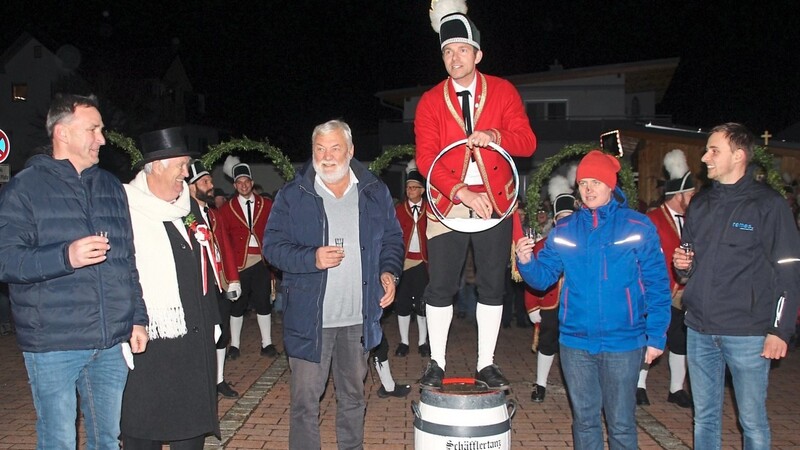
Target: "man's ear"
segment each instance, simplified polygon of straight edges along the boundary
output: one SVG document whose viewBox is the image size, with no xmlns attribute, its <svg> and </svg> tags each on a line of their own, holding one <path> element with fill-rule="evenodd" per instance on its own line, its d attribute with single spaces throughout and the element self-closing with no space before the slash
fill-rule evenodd
<svg viewBox="0 0 800 450">
<path fill-rule="evenodd" d="M 477 50 L 476 55 L 475 62 L 476 66 L 482 59 L 483 54 L 481 50 Z"/>
<path fill-rule="evenodd" d="M 54 126 L 53 133 L 53 138 L 65 143 L 68 141 L 68 131 L 66 125 L 59 123 Z"/>
</svg>

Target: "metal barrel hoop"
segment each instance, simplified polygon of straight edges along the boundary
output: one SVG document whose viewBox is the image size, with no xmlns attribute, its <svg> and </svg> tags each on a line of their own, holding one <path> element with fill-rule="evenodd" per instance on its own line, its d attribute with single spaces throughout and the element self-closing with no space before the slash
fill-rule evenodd
<svg viewBox="0 0 800 450">
<path fill-rule="evenodd" d="M 469 233 L 474 233 L 487 230 L 497 225 L 503 220 L 510 215 L 514 209 L 519 192 L 519 177 L 517 169 L 511 156 L 499 145 L 491 141 L 488 147 L 500 154 L 508 163 L 512 170 L 514 181 L 514 196 L 507 209 L 500 218 L 491 218 L 487 219 L 475 218 L 446 218 L 437 207 L 434 201 L 429 201 L 429 208 L 438 221 L 454 231 Z M 426 192 L 430 200 L 432 187 L 431 180 L 431 176 L 435 166 L 442 156 L 451 150 L 459 146 L 467 143 L 468 139 L 465 138 L 454 142 L 442 149 L 433 161 L 427 174 L 426 183 Z"/>
</svg>

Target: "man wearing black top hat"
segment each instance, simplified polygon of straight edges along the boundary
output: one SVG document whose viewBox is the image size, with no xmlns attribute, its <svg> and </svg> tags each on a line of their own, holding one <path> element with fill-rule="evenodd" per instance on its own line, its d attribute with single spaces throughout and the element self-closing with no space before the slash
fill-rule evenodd
<svg viewBox="0 0 800 450">
<path fill-rule="evenodd" d="M 431 6 L 431 23 L 439 34 L 443 62 L 449 77 L 422 95 L 418 105 L 414 122 L 417 164 L 422 174 L 430 177 L 431 191 L 428 199 L 446 218 L 468 218 L 487 219 L 500 216 L 512 208 L 516 189 L 513 171 L 503 156 L 489 147 L 491 143 L 501 146 L 512 156 L 531 157 L 536 147 L 536 140 L 519 94 L 514 86 L 506 80 L 481 73 L 476 69 L 483 56 L 478 29 L 467 16 L 466 2 L 440 1 Z M 494 353 L 501 323 L 506 272 L 511 244 L 511 220 L 504 220 L 492 228 L 474 234 L 453 231 L 429 216 L 427 231 L 430 281 L 424 293 L 431 359 L 420 382 L 423 387 L 441 388 L 445 370 L 448 333 L 453 314 L 453 299 L 459 288 L 463 264 L 469 245 L 473 248 L 479 297 L 476 312 L 478 331 L 476 378 L 495 388 L 507 388 L 510 384 L 494 361 Z M 466 144 L 449 151 L 434 163 L 442 149 L 466 138 Z M 462 7 L 453 12 L 447 7 L 460 3 Z"/>
<path fill-rule="evenodd" d="M 221 230 L 222 224 L 216 217 L 216 212 L 213 206 L 215 189 L 211 175 L 200 160 L 192 160 L 188 168 L 190 175 L 186 179 L 193 202 L 192 209 L 198 219 L 202 218 L 202 223 L 206 224 L 211 231 L 215 263 L 218 269 L 219 276 L 218 285 L 226 291 L 217 296 L 221 323 L 222 334 L 217 341 L 217 392 L 221 395 L 227 397 L 238 397 L 238 393 L 224 380 L 224 368 L 227 346 L 230 340 L 230 328 L 229 324 L 232 302 L 237 301 L 241 294 L 241 285 L 236 264 L 227 235 Z"/>
<path fill-rule="evenodd" d="M 206 435 L 213 434 L 220 438 L 217 404 L 215 343 L 221 333 L 217 302 L 219 274 L 215 262 L 211 230 L 202 220 L 197 204 L 192 202 L 186 181 L 191 154 L 178 127 L 143 134 L 140 138 L 143 158 L 135 167 L 141 170 L 130 183 L 125 186 L 130 206 L 137 266 L 149 317 L 148 330 L 150 341 L 146 352 L 135 356 L 123 399 L 121 430 L 125 450 L 160 448 L 161 441 L 179 445 L 181 449 L 202 449 Z"/>
</svg>

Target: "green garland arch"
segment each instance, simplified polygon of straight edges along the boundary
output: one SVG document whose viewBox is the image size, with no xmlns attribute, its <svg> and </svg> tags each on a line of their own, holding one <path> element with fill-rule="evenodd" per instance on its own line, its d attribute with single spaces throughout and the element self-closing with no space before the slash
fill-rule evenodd
<svg viewBox="0 0 800 450">
<path fill-rule="evenodd" d="M 262 142 L 250 140 L 245 137 L 240 139 L 233 139 L 229 141 L 215 145 L 209 146 L 209 151 L 200 160 L 206 168 L 210 168 L 223 156 L 231 153 L 235 151 L 258 151 L 264 154 L 271 160 L 282 177 L 286 181 L 291 181 L 295 175 L 295 170 L 289 159 L 280 149 L 269 144 L 266 139 Z"/>
<path fill-rule="evenodd" d="M 295 170 L 290 161 L 280 149 L 269 144 L 266 140 L 262 142 L 254 141 L 244 137 L 215 145 L 209 146 L 208 152 L 199 159 L 205 168 L 210 169 L 224 155 L 237 151 L 259 151 L 268 157 L 275 165 L 279 173 L 284 180 L 289 181 L 295 177 Z M 118 132 L 112 131 L 106 131 L 106 141 L 124 150 L 129 156 L 131 160 L 131 168 L 143 159 L 141 152 L 137 147 L 134 140 Z"/>
<path fill-rule="evenodd" d="M 525 194 L 526 202 L 526 217 L 535 217 L 541 198 L 540 192 L 545 181 L 549 179 L 554 171 L 566 161 L 582 157 L 590 151 L 597 148 L 597 144 L 587 143 L 578 143 L 563 147 L 557 154 L 547 158 L 535 172 L 529 181 L 527 190 Z M 631 208 L 636 208 L 638 201 L 638 194 L 634 179 L 633 171 L 628 161 L 620 160 L 621 168 L 618 177 L 623 191 Z M 533 226 L 538 228 L 538 224 L 532 222 Z"/>
<path fill-rule="evenodd" d="M 786 197 L 787 193 L 783 180 L 779 171 L 775 169 L 773 156 L 769 153 L 765 147 L 755 145 L 754 152 L 753 162 L 759 166 L 764 170 L 767 184 L 783 196 Z"/>
<path fill-rule="evenodd" d="M 400 158 L 408 156 L 415 157 L 415 145 L 398 145 L 389 147 L 377 158 L 369 165 L 368 169 L 377 176 L 394 160 Z"/>
</svg>

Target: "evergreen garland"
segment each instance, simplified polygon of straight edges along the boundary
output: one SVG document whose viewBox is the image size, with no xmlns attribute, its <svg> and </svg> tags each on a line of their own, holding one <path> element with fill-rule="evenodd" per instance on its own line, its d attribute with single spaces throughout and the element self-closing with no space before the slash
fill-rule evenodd
<svg viewBox="0 0 800 450">
<path fill-rule="evenodd" d="M 131 168 L 135 167 L 135 165 L 144 159 L 139 149 L 137 148 L 134 140 L 117 132 L 109 130 L 105 132 L 105 137 L 107 142 L 125 151 L 129 156 L 131 160 Z"/>
<path fill-rule="evenodd" d="M 200 160 L 206 168 L 210 168 L 223 156 L 236 151 L 259 151 L 269 158 L 285 181 L 291 181 L 295 175 L 295 170 L 288 158 L 280 149 L 269 144 L 268 139 L 263 142 L 254 141 L 245 137 L 240 139 L 233 139 L 229 141 L 215 145 L 209 146 L 208 152 Z"/>
<path fill-rule="evenodd" d="M 754 163 L 761 167 L 765 172 L 766 183 L 783 196 L 786 197 L 787 194 L 782 177 L 778 170 L 775 169 L 773 156 L 767 152 L 766 148 L 761 146 L 755 146 L 754 151 L 753 163 Z"/>
<path fill-rule="evenodd" d="M 389 147 L 377 158 L 368 166 L 368 169 L 377 176 L 395 159 L 408 156 L 412 158 L 415 156 L 415 145 L 398 145 Z"/>
</svg>

